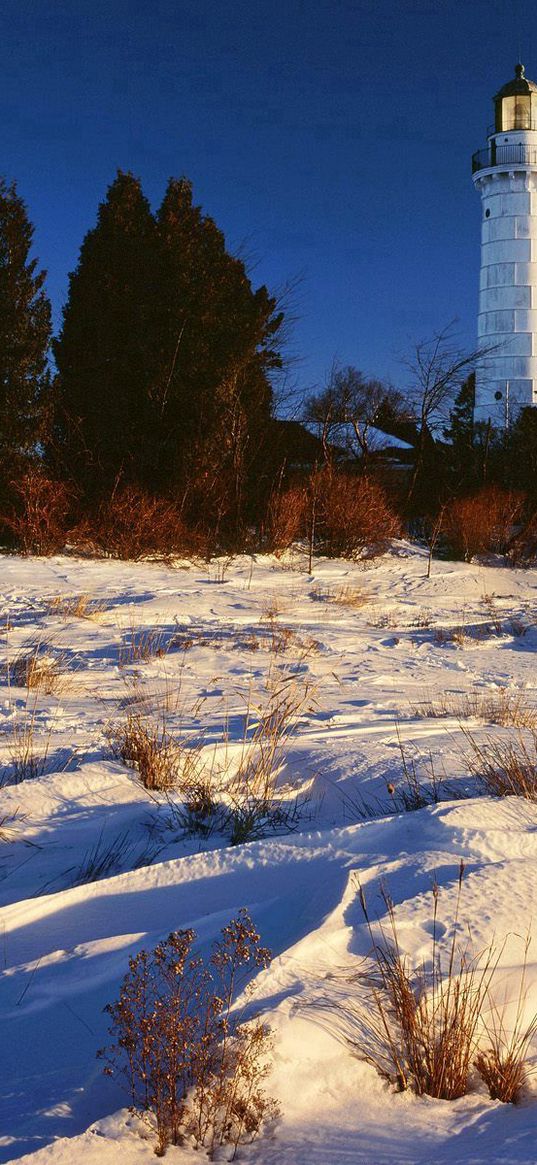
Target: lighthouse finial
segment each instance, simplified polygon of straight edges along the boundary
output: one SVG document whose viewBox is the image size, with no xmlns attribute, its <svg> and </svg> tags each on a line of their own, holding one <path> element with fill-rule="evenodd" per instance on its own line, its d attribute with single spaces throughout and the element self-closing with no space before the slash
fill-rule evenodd
<svg viewBox="0 0 537 1165">
<path fill-rule="evenodd" d="M 519 61 L 515 67 L 515 75 L 517 79 L 525 79 L 525 66 Z"/>
</svg>

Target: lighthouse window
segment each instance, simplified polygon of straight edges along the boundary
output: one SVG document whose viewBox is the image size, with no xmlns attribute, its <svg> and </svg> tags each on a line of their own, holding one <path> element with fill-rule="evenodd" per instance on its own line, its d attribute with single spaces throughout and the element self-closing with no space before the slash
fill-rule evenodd
<svg viewBox="0 0 537 1165">
<path fill-rule="evenodd" d="M 490 217 L 490 213 L 491 213 L 489 208 L 487 208 L 485 212 L 485 216 L 486 218 Z"/>
<path fill-rule="evenodd" d="M 529 129 L 531 126 L 531 115 L 530 94 L 516 94 L 518 95 L 508 96 L 503 99 L 502 106 L 502 124 L 501 128 L 505 131 L 520 129 Z"/>
</svg>

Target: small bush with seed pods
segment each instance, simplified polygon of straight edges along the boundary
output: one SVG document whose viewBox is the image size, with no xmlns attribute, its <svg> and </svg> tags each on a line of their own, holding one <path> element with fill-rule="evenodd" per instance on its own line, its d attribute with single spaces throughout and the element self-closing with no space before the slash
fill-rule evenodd
<svg viewBox="0 0 537 1165">
<path fill-rule="evenodd" d="M 194 954 L 195 932 L 191 929 L 173 932 L 152 951 L 143 950 L 131 958 L 117 1001 L 106 1008 L 111 1020 L 110 1032 L 114 1043 L 98 1053 L 105 1061 L 105 1074 L 122 1078 L 127 1085 L 133 1110 L 145 1116 L 157 1130 L 156 1154 L 163 1157 L 168 1146 L 189 1142 L 206 1148 L 211 1158 L 219 1145 L 231 1145 L 234 1158 L 239 1145 L 255 1138 L 264 1123 L 277 1115 L 277 1104 L 264 1092 L 263 1083 L 269 1071 L 271 1043 L 269 1028 L 256 1018 L 246 1021 L 232 1007 L 244 975 L 271 962 L 268 950 L 260 945 L 260 938 L 245 908 L 225 927 L 207 960 Z"/>
</svg>

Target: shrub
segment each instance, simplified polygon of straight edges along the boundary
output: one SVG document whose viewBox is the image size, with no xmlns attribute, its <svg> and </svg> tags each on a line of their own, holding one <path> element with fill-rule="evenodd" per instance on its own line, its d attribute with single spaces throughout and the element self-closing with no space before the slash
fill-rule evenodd
<svg viewBox="0 0 537 1165">
<path fill-rule="evenodd" d="M 357 558 L 365 549 L 371 553 L 380 553 L 386 548 L 390 540 L 401 533 L 401 522 L 389 505 L 384 489 L 373 478 L 352 476 L 348 474 L 328 471 L 318 474 L 316 529 L 316 547 L 321 553 L 351 559 Z"/>
<path fill-rule="evenodd" d="M 96 546 L 111 557 L 136 561 L 148 556 L 156 556 L 167 559 L 177 555 L 193 555 L 205 553 L 205 544 L 202 535 L 188 528 L 181 515 L 179 507 L 171 501 L 155 497 L 134 486 L 125 486 L 115 490 L 109 498 L 102 502 L 94 516 L 89 520 L 90 535 Z"/>
<path fill-rule="evenodd" d="M 505 491 L 496 486 L 490 486 L 469 497 L 456 499 L 446 505 L 443 515 L 442 531 L 453 554 L 458 558 L 469 561 L 477 554 L 492 553 L 503 554 L 507 552 L 515 524 L 520 520 L 525 499 L 523 494 L 513 491 Z"/>
<path fill-rule="evenodd" d="M 231 1009 L 241 974 L 268 965 L 271 954 L 260 945 L 260 938 L 245 908 L 223 930 L 207 961 L 193 954 L 194 930 L 174 931 L 152 951 L 143 950 L 129 960 L 129 970 L 122 983 L 119 999 L 106 1009 L 111 1019 L 110 1034 L 115 1042 L 98 1054 L 106 1060 L 105 1074 L 122 1076 L 126 1081 L 134 1110 L 153 1118 L 157 1132 L 156 1155 L 163 1156 L 168 1145 L 176 1145 L 191 1136 L 196 1146 L 205 1146 L 211 1155 L 218 1145 L 231 1144 L 234 1149 L 257 1135 L 264 1120 L 277 1114 L 274 1102 L 265 1094 L 262 1085 L 269 1069 L 269 1030 L 257 1019 L 245 1024 Z"/>
<path fill-rule="evenodd" d="M 305 487 L 296 485 L 274 492 L 269 501 L 265 527 L 265 539 L 267 548 L 277 554 L 287 549 L 297 540 L 306 536 L 307 526 L 308 496 Z"/>
<path fill-rule="evenodd" d="M 74 491 L 71 487 L 60 481 L 50 479 L 40 468 L 32 468 L 26 472 L 20 481 L 11 483 L 15 496 L 11 508 L 1 516 L 2 523 L 11 533 L 17 546 L 23 554 L 49 555 L 57 553 L 63 549 L 67 538 L 74 501 Z"/>
</svg>

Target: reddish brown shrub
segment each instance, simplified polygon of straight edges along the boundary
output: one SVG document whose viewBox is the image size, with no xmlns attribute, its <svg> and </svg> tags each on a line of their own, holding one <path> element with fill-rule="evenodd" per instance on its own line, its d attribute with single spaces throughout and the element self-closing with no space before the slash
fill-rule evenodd
<svg viewBox="0 0 537 1165">
<path fill-rule="evenodd" d="M 315 541 L 318 549 L 325 554 L 353 559 L 365 550 L 371 553 L 381 553 L 391 539 L 401 534 L 401 521 L 390 506 L 383 487 L 372 478 L 355 476 L 344 473 L 324 472 L 317 475 L 315 482 L 316 506 Z"/>
<path fill-rule="evenodd" d="M 90 519 L 91 539 L 97 548 L 115 558 L 135 561 L 148 556 L 156 556 L 166 559 L 176 555 L 196 555 L 205 553 L 205 540 L 201 534 L 187 527 L 176 504 L 153 496 L 134 486 L 125 486 L 114 491 L 110 498 L 101 503 L 95 516 Z"/>
<path fill-rule="evenodd" d="M 305 487 L 296 485 L 273 493 L 269 501 L 265 530 L 265 537 L 267 548 L 278 554 L 291 546 L 293 542 L 306 535 L 308 502 L 307 491 Z"/>
<path fill-rule="evenodd" d="M 442 524 L 442 531 L 453 554 L 465 561 L 470 561 L 476 554 L 491 553 L 503 553 L 507 551 L 514 527 L 521 517 L 526 496 L 519 492 L 503 490 L 496 486 L 490 486 L 469 497 L 455 499 L 445 507 Z"/>
<path fill-rule="evenodd" d="M 1 515 L 2 524 L 11 532 L 17 546 L 23 554 L 50 555 L 58 552 L 65 546 L 74 499 L 74 491 L 71 487 L 62 482 L 48 478 L 40 468 L 35 467 L 28 470 L 19 481 L 11 483 L 15 497 L 13 504 L 7 512 Z"/>
</svg>

